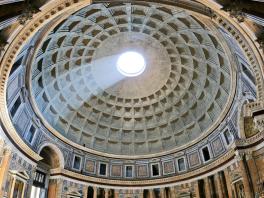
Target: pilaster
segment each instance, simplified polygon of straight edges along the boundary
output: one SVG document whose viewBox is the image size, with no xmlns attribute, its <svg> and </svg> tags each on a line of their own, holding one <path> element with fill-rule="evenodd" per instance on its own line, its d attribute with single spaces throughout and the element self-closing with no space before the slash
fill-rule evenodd
<svg viewBox="0 0 264 198">
<path fill-rule="evenodd" d="M 116 190 L 115 188 L 114 193 L 114 198 L 119 198 L 119 190 Z M 142 196 L 142 198 L 143 198 L 143 197 Z"/>
<path fill-rule="evenodd" d="M 108 198 L 109 196 L 109 189 L 104 189 L 105 191 L 105 198 Z"/>
<path fill-rule="evenodd" d="M 248 152 L 250 153 L 246 153 L 246 159 L 247 163 L 251 178 L 253 187 L 254 188 L 254 192 L 257 193 L 258 193 L 259 189 L 258 187 L 259 187 L 258 181 L 260 181 L 259 175 L 258 174 L 258 170 L 256 165 L 255 160 L 252 154 L 252 152 Z"/>
<path fill-rule="evenodd" d="M 9 169 L 9 166 L 11 159 L 12 154 L 11 149 L 7 148 L 9 149 L 5 149 L 4 150 L 3 145 L 1 145 L 0 146 L 2 146 L 2 152 L 0 154 L 1 157 L 2 155 L 2 162 L 0 162 L 1 166 L 0 164 L 0 188 L 1 186 L 0 191 L 0 197 L 3 197 L 4 195 L 4 186 L 5 186 L 8 173 Z M 1 148 L 0 149 L 1 151 Z"/>
<path fill-rule="evenodd" d="M 94 191 L 93 197 L 97 198 L 95 197 L 97 197 L 97 187 L 93 187 Z"/>
<path fill-rule="evenodd" d="M 224 174 L 226 181 L 226 182 L 228 193 L 228 197 L 232 197 L 232 183 L 231 178 L 229 174 L 227 169 L 224 170 Z"/>
<path fill-rule="evenodd" d="M 172 198 L 176 198 L 176 194 L 175 187 L 170 187 L 170 197 Z"/>
<path fill-rule="evenodd" d="M 88 186 L 83 186 L 83 198 L 87 198 L 88 196 Z"/>
<path fill-rule="evenodd" d="M 195 195 L 195 198 L 199 198 L 199 191 L 198 180 L 194 182 L 193 183 Z M 172 198 L 174 198 L 173 196 Z"/>
<path fill-rule="evenodd" d="M 154 190 L 153 189 L 149 189 L 149 198 L 155 198 L 154 194 Z"/>
<path fill-rule="evenodd" d="M 165 195 L 165 189 L 164 188 L 160 188 L 160 197 L 162 198 L 166 198 Z"/>
<path fill-rule="evenodd" d="M 237 158 L 240 171 L 243 181 L 244 188 L 245 194 L 246 197 L 249 198 L 254 198 L 254 193 L 250 183 L 250 173 L 248 172 L 248 168 L 246 162 L 247 164 L 245 157 L 246 156 L 242 153 L 237 153 L 236 159 Z"/>
<path fill-rule="evenodd" d="M 211 194 L 210 191 L 211 191 L 209 182 L 209 178 L 207 176 L 205 179 L 204 177 L 205 187 L 205 192 L 206 198 L 211 198 Z"/>
<path fill-rule="evenodd" d="M 223 187 L 221 184 L 219 173 L 216 173 L 214 179 L 215 177 L 216 184 L 216 188 L 218 193 L 218 197 L 220 198 L 224 198 Z"/>
</svg>

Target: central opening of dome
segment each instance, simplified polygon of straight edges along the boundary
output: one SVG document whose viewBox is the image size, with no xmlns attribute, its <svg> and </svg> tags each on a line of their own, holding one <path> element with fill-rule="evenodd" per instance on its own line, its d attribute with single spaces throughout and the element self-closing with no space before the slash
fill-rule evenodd
<svg viewBox="0 0 264 198">
<path fill-rule="evenodd" d="M 120 73 L 125 76 L 130 77 L 134 77 L 139 75 L 143 73 L 145 69 L 146 65 L 144 57 L 139 53 L 134 51 L 127 51 L 129 52 L 125 52 L 120 55 L 117 62 L 117 68 Z"/>
</svg>

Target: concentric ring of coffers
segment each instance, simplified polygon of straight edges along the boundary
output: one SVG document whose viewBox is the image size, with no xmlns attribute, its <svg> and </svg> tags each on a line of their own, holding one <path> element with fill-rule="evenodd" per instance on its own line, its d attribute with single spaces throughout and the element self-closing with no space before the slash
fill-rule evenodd
<svg viewBox="0 0 264 198">
<path fill-rule="evenodd" d="M 225 109 L 231 89 L 231 71 L 228 58 L 218 40 L 206 26 L 186 11 L 176 7 L 171 7 L 158 4 L 135 4 L 125 3 L 123 4 L 96 4 L 88 6 L 74 14 L 55 28 L 48 36 L 39 50 L 31 70 L 32 88 L 32 94 L 39 110 L 49 125 L 66 137 L 74 142 L 92 149 L 114 154 L 135 155 L 156 153 L 169 150 L 183 145 L 196 139 L 212 127 Z M 109 41 L 119 38 L 127 41 L 127 49 L 133 48 L 146 53 L 147 60 L 146 69 L 143 74 L 133 78 L 114 78 L 106 82 L 104 80 L 114 76 L 109 74 L 114 64 L 113 58 L 126 49 L 126 46 L 118 45 Z M 149 41 L 153 41 L 153 46 L 146 45 Z M 137 35 L 135 39 L 132 35 Z"/>
</svg>

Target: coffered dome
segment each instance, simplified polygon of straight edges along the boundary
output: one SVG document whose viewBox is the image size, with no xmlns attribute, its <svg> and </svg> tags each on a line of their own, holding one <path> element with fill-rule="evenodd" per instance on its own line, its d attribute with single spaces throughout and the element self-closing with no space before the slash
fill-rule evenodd
<svg viewBox="0 0 264 198">
<path fill-rule="evenodd" d="M 45 125 L 50 129 L 58 132 L 73 142 L 95 150 L 113 154 L 136 155 L 157 153 L 174 149 L 189 143 L 213 130 L 217 125 L 224 113 L 231 94 L 231 68 L 228 58 L 215 33 L 208 27 L 188 12 L 179 8 L 150 3 L 131 4 L 111 3 L 109 4 L 95 4 L 88 6 L 69 17 L 55 28 L 41 45 L 31 69 L 31 93 L 39 112 L 43 116 Z M 127 77 L 121 74 L 116 67 L 119 55 L 127 51 L 134 51 L 144 56 L 146 67 L 143 73 L 134 77 Z"/>
</svg>

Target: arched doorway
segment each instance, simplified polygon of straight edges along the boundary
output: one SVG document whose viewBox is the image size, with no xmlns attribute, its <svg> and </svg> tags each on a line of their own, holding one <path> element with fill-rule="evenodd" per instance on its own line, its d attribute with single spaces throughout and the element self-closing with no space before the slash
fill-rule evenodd
<svg viewBox="0 0 264 198">
<path fill-rule="evenodd" d="M 31 198 L 42 198 L 46 197 L 51 198 L 56 197 L 58 192 L 57 193 L 58 185 L 59 185 L 57 180 L 50 180 L 50 170 L 62 167 L 64 167 L 64 161 L 63 156 L 60 150 L 55 145 L 51 144 L 46 144 L 41 147 L 39 151 L 39 155 L 43 158 L 42 160 L 38 162 L 37 169 L 34 176 L 33 186 L 31 192 Z"/>
</svg>

